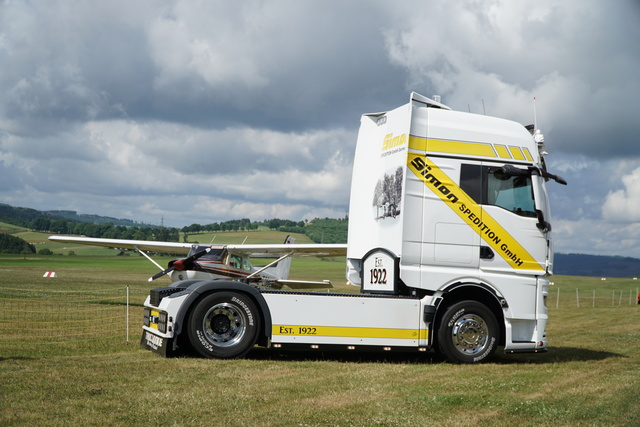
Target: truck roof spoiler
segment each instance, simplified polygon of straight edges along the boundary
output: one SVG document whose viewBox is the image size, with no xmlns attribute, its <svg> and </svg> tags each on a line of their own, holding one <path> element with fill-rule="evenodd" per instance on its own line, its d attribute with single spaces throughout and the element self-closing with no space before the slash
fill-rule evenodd
<svg viewBox="0 0 640 427">
<path fill-rule="evenodd" d="M 438 108 L 447 110 L 451 110 L 451 108 L 439 102 L 440 97 L 436 95 L 434 96 L 437 100 L 432 99 L 419 94 L 416 92 L 412 92 L 410 98 L 410 102 L 418 102 L 424 104 L 430 108 Z M 385 115 L 388 112 L 385 111 L 381 112 L 369 113 L 362 115 L 365 116 L 370 117 L 375 119 Z"/>
<path fill-rule="evenodd" d="M 428 98 L 415 92 L 411 92 L 410 100 L 422 103 L 427 105 L 427 107 L 435 108 L 439 108 L 447 110 L 451 110 L 451 108 L 440 102 L 440 96 L 436 95 L 434 97 L 435 99 Z"/>
</svg>

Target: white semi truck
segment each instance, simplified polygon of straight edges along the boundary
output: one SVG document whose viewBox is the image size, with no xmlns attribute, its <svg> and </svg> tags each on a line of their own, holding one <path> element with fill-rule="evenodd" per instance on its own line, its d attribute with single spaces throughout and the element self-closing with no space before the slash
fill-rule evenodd
<svg viewBox="0 0 640 427">
<path fill-rule="evenodd" d="M 549 202 L 544 184 L 551 179 L 566 185 L 563 179 L 546 171 L 543 135 L 536 129 L 498 118 L 455 111 L 433 100 L 412 92 L 409 103 L 390 111 L 362 116 L 355 154 L 351 191 L 347 253 L 347 280 L 361 288 L 358 294 L 286 291 L 261 288 L 240 280 L 188 280 L 151 290 L 146 302 L 141 345 L 165 356 L 182 347 L 190 347 L 205 357 L 230 358 L 243 356 L 255 346 L 320 350 L 436 351 L 454 363 L 476 363 L 488 360 L 499 346 L 506 352 L 546 352 L 547 294 L 553 263 Z"/>
</svg>

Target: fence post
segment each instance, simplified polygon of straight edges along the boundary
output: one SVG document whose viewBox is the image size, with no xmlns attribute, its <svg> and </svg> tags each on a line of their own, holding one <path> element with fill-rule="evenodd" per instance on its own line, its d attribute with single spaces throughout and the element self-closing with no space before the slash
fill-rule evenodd
<svg viewBox="0 0 640 427">
<path fill-rule="evenodd" d="M 576 290 L 576 301 L 578 309 L 580 307 L 579 304 L 579 291 L 577 287 Z"/>
<path fill-rule="evenodd" d="M 620 293 L 619 302 L 619 306 L 621 306 L 621 301 L 623 292 L 621 289 Z"/>
<path fill-rule="evenodd" d="M 129 340 L 129 287 L 127 284 L 126 291 L 126 341 L 128 344 Z"/>
<path fill-rule="evenodd" d="M 556 309 L 557 308 L 559 307 L 559 295 L 560 289 L 558 286 L 557 291 Z"/>
<path fill-rule="evenodd" d="M 596 292 L 594 288 L 593 293 L 593 299 L 592 308 L 595 308 L 595 296 Z"/>
</svg>

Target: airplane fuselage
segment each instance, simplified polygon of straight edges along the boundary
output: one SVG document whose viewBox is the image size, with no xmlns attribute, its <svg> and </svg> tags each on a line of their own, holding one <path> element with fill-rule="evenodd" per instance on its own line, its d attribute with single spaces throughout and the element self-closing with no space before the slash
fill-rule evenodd
<svg viewBox="0 0 640 427">
<path fill-rule="evenodd" d="M 169 262 L 169 267 L 173 266 L 175 269 L 168 274 L 173 282 L 183 280 L 199 279 L 202 280 L 211 280 L 222 279 L 243 280 L 256 273 L 259 269 L 254 267 L 248 258 L 240 254 L 230 252 L 223 246 L 198 246 L 194 245 L 189 252 L 189 256 L 199 252 L 206 248 L 210 248 L 209 252 L 191 263 L 187 266 L 180 266 L 180 260 L 174 260 Z M 260 272 L 256 278 L 268 281 L 277 280 L 276 276 L 266 272 Z"/>
</svg>

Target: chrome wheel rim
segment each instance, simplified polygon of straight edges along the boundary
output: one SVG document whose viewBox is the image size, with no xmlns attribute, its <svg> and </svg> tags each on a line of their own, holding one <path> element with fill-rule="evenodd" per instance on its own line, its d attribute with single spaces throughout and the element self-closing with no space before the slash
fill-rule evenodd
<svg viewBox="0 0 640 427">
<path fill-rule="evenodd" d="M 483 352 L 489 341 L 489 333 L 487 324 L 483 318 L 475 314 L 465 314 L 456 320 L 452 329 L 452 340 L 455 348 L 461 353 L 467 355 L 477 355 Z"/>
<path fill-rule="evenodd" d="M 203 330 L 208 341 L 214 345 L 220 347 L 227 347 L 232 346 L 241 341 L 245 333 L 247 324 L 246 318 L 244 312 L 234 305 L 227 303 L 219 303 L 209 309 L 205 315 L 203 321 Z"/>
</svg>

